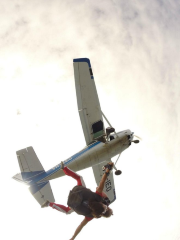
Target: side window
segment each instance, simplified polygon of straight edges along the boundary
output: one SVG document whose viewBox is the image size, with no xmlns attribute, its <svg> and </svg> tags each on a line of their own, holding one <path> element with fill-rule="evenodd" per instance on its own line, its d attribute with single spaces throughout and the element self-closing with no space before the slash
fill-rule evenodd
<svg viewBox="0 0 180 240">
<path fill-rule="evenodd" d="M 101 120 L 97 122 L 93 124 L 92 123 L 92 127 L 93 135 L 94 139 L 95 139 L 103 135 L 103 130 L 104 128 L 103 123 Z"/>
</svg>

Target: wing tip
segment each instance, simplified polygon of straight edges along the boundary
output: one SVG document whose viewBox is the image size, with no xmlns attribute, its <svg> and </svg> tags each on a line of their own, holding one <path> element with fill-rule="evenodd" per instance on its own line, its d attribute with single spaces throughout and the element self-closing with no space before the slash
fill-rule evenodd
<svg viewBox="0 0 180 240">
<path fill-rule="evenodd" d="M 90 59 L 88 58 L 76 58 L 78 59 L 73 59 L 73 62 L 87 62 L 90 68 L 91 68 L 91 66 Z"/>
</svg>

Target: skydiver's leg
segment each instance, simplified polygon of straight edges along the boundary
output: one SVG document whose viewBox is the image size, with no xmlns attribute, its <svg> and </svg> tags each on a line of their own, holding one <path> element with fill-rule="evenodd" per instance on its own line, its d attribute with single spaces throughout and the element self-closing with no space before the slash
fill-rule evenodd
<svg viewBox="0 0 180 240">
<path fill-rule="evenodd" d="M 70 176 L 75 179 L 77 180 L 77 185 L 80 186 L 85 186 L 85 184 L 83 178 L 79 175 L 71 170 L 67 167 L 64 167 L 63 170 L 66 175 Z M 67 214 L 71 214 L 74 210 L 69 207 L 66 207 L 66 206 L 54 203 L 49 202 L 51 203 L 47 204 L 54 209 L 58 210 L 59 211 Z"/>
<path fill-rule="evenodd" d="M 70 176 L 75 179 L 77 180 L 77 185 L 80 186 L 84 186 L 85 188 L 85 184 L 83 179 L 82 176 L 79 175 L 71 170 L 67 167 L 63 167 L 65 168 L 63 170 L 66 175 Z"/>
<path fill-rule="evenodd" d="M 52 204 L 50 201 L 49 206 L 52 207 L 54 209 L 55 209 L 63 213 L 70 214 L 73 212 L 73 209 L 69 208 L 71 207 L 66 207 L 63 205 L 57 204 L 52 202 Z"/>
</svg>

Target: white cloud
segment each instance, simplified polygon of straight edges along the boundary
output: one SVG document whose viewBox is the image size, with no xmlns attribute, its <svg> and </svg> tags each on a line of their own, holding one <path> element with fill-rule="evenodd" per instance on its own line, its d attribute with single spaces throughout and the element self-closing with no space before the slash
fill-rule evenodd
<svg viewBox="0 0 180 240">
<path fill-rule="evenodd" d="M 31 224 L 35 229 L 27 237 L 32 238 L 36 232 L 38 238 L 44 234 L 45 238 L 60 236 L 59 228 L 67 228 L 68 224 L 72 225 L 67 231 L 72 234 L 81 218 L 75 215 L 66 217 L 50 210 L 42 211 L 26 189 L 8 179 L 20 170 L 15 155 L 15 150 L 33 145 L 46 170 L 85 146 L 76 105 L 72 59 L 82 57 L 90 57 L 102 108 L 117 131 L 129 128 L 143 138 L 143 142 L 137 146 L 133 146 L 122 154 L 118 166 L 124 171 L 120 179 L 115 179 L 117 192 L 117 199 L 113 206 L 115 214 L 108 224 L 114 227 L 118 223 L 119 236 L 123 239 L 130 239 L 134 237 L 141 239 L 170 239 L 177 240 L 180 235 L 179 228 L 180 221 L 179 217 L 180 185 L 179 173 L 180 167 L 179 158 L 180 90 L 179 51 L 180 45 L 179 12 L 180 6 L 178 1 L 172 0 L 160 1 L 156 0 L 148 1 L 103 1 L 99 2 L 85 1 L 10 1 L 1 2 L 0 55 L 0 85 L 1 129 L 3 169 L 3 178 L 7 180 L 3 187 L 3 191 L 6 195 L 8 206 L 12 201 L 15 206 L 11 211 L 12 216 L 10 220 L 6 210 L 2 212 L 5 219 L 5 230 L 8 231 L 8 220 L 20 233 L 19 239 L 24 238 L 24 229 Z M 68 192 L 60 179 L 52 182 L 53 189 L 57 201 L 65 204 Z M 77 237 L 84 240 L 88 230 L 102 228 L 108 223 L 99 220 L 98 225 L 95 220 Z M 95 188 L 91 171 L 87 170 L 81 173 L 84 177 L 88 187 Z M 67 143 L 73 131 L 76 140 L 68 148 Z M 116 237 L 118 233 L 106 232 L 106 237 Z M 26 226 L 21 222 L 21 230 L 17 224 L 22 218 L 26 219 Z M 71 188 L 73 183 L 67 182 L 67 189 Z M 38 231 L 37 225 L 47 231 Z M 22 113 L 17 116 L 17 110 Z M 15 231 L 16 238 L 19 232 Z M 16 215 L 17 221 L 13 220 Z"/>
</svg>

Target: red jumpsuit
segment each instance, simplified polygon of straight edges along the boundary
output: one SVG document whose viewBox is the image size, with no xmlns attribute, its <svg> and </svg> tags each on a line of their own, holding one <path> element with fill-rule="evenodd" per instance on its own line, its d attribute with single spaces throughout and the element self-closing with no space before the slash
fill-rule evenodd
<svg viewBox="0 0 180 240">
<path fill-rule="evenodd" d="M 66 175 L 70 176 L 75 179 L 77 180 L 77 184 L 78 186 L 82 186 L 86 187 L 82 177 L 68 168 L 66 167 L 65 166 L 63 170 Z M 53 207 L 52 208 L 62 212 L 68 214 L 72 213 L 74 210 L 69 207 L 51 202 L 50 202 L 49 206 Z M 106 197 L 105 193 L 99 193 L 97 190 L 96 193 L 97 194 L 103 197 Z M 89 221 L 93 219 L 93 218 L 88 217 L 84 217 Z"/>
</svg>

